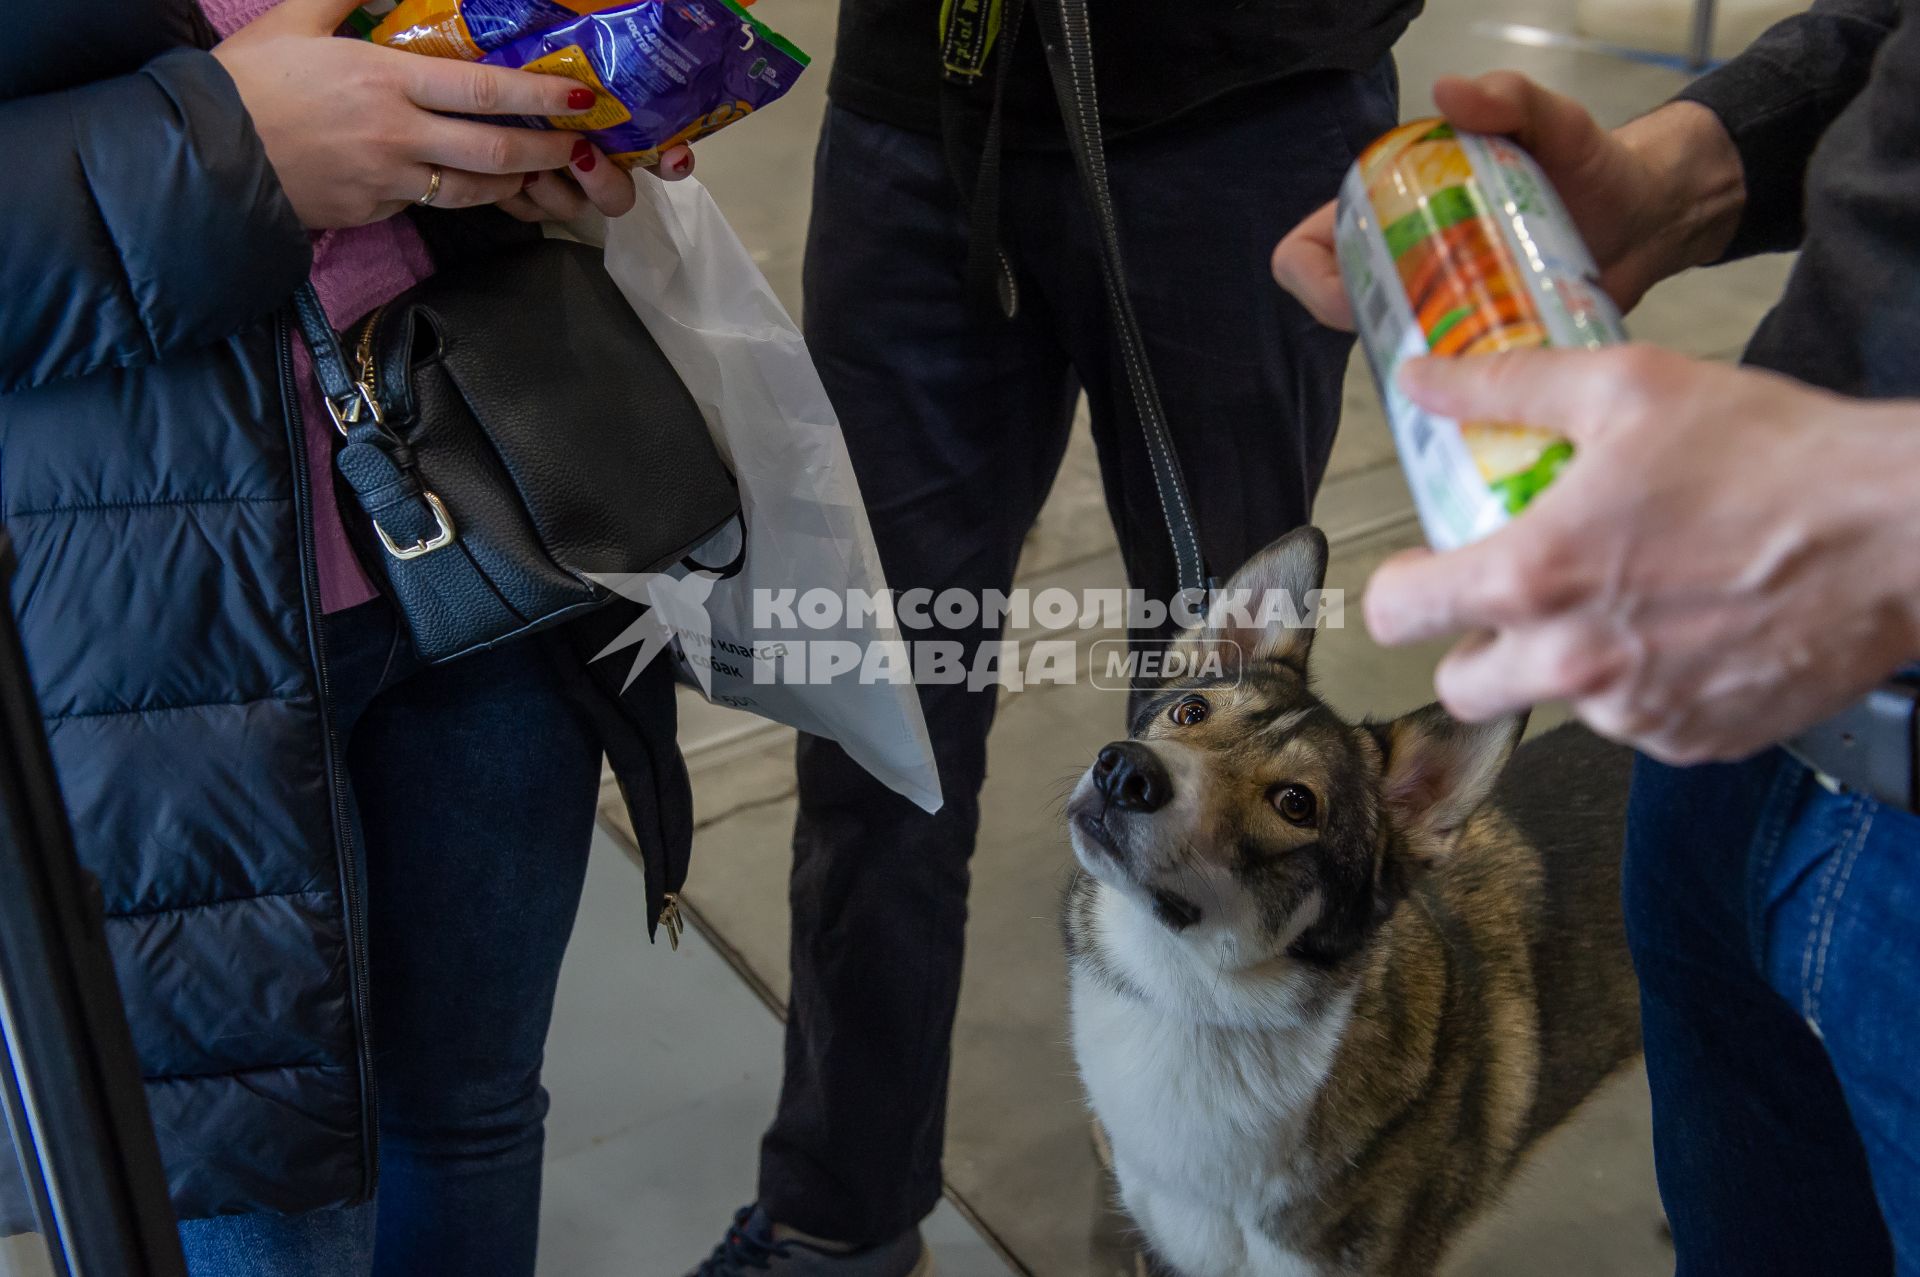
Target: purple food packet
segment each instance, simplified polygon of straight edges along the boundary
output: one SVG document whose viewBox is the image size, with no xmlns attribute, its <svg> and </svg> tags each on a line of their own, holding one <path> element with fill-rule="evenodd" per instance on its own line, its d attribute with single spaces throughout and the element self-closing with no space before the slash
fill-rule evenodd
<svg viewBox="0 0 1920 1277">
<path fill-rule="evenodd" d="M 652 165 L 665 148 L 704 137 L 785 95 L 809 63 L 809 57 L 731 0 L 640 0 L 528 34 L 485 56 L 485 62 L 575 78 L 599 92 L 600 104 L 584 115 L 535 117 L 527 123 L 582 131 L 616 162 L 627 168 Z"/>
</svg>

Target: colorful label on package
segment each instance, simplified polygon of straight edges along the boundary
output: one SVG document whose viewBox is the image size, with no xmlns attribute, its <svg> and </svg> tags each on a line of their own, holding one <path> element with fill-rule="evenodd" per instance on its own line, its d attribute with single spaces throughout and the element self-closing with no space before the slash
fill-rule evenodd
<svg viewBox="0 0 1920 1277">
<path fill-rule="evenodd" d="M 512 0 L 401 0 L 370 33 L 374 42 L 426 55 L 474 61 L 528 33 L 553 26 L 626 0 Z"/>
<path fill-rule="evenodd" d="M 617 162 L 628 168 L 653 164 L 665 148 L 704 137 L 785 95 L 809 63 L 807 56 L 730 0 L 646 0 L 601 10 L 520 37 L 482 59 L 489 63 L 565 75 L 593 87 L 601 96 L 602 106 L 583 116 L 556 116 L 526 123 L 583 131 Z"/>
<path fill-rule="evenodd" d="M 1478 539 L 1505 523 L 1548 485 L 1573 454 L 1569 442 L 1528 424 L 1454 421 L 1423 411 L 1399 390 L 1395 376 L 1402 361 L 1421 355 L 1469 355 L 1533 347 L 1597 347 L 1625 340 L 1617 309 L 1597 284 L 1597 269 L 1557 195 L 1532 158 L 1505 138 L 1458 134 L 1442 120 L 1426 119 L 1394 129 L 1366 150 L 1348 173 L 1340 197 L 1335 239 L 1343 278 L 1426 536 L 1436 548 L 1447 549 Z"/>
</svg>

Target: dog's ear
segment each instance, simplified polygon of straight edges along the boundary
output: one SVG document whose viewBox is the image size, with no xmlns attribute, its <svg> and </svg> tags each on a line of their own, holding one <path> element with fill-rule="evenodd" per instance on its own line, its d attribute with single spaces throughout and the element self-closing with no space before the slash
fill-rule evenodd
<svg viewBox="0 0 1920 1277">
<path fill-rule="evenodd" d="M 1180 645 L 1218 653 L 1229 671 L 1260 662 L 1288 664 L 1304 676 L 1322 607 L 1322 592 L 1328 564 L 1328 542 L 1316 527 L 1304 526 L 1287 533 L 1253 556 L 1213 598 L 1206 623 L 1182 634 Z"/>
<path fill-rule="evenodd" d="M 1388 816 L 1411 850 L 1422 860 L 1438 859 L 1451 852 L 1466 821 L 1486 801 L 1524 732 L 1528 715 L 1523 713 L 1478 724 L 1463 724 L 1452 718 L 1439 704 L 1429 705 L 1391 722 L 1369 725 L 1384 751 L 1382 798 Z"/>
</svg>

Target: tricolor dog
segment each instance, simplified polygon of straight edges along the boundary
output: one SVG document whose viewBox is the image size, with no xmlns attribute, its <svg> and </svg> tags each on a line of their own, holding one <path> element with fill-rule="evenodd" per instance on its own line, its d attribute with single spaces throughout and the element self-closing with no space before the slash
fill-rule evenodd
<svg viewBox="0 0 1920 1277">
<path fill-rule="evenodd" d="M 1425 1277 L 1463 1224 L 1491 1203 L 1530 1147 L 1639 1050 L 1637 999 L 1617 898 L 1628 754 L 1575 727 L 1549 733 L 1516 752 L 1525 718 L 1463 726 L 1434 704 L 1389 722 L 1346 722 L 1312 692 L 1308 672 L 1313 629 L 1226 623 L 1181 638 L 1220 656 L 1218 677 L 1168 683 L 1139 698 L 1129 738 L 1106 746 L 1076 786 L 1066 813 L 1078 866 L 1065 903 L 1074 1050 L 1093 1109 L 1108 1135 L 1123 1202 L 1159 1265 L 1187 1277 Z M 1326 540 L 1306 528 L 1277 541 L 1237 575 L 1228 590 L 1286 590 L 1297 600 L 1324 581 Z"/>
</svg>

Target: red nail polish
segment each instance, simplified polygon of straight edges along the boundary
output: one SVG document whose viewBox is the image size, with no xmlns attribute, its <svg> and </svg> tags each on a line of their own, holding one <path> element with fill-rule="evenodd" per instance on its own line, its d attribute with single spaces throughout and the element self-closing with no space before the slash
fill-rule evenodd
<svg viewBox="0 0 1920 1277">
<path fill-rule="evenodd" d="M 590 143 L 584 139 L 580 139 L 575 143 L 571 155 L 571 164 L 582 173 L 591 172 L 596 164 L 597 160 Z"/>
<path fill-rule="evenodd" d="M 594 105 L 596 98 L 592 90 L 584 87 L 579 87 L 569 90 L 567 101 L 569 107 L 574 110 L 586 110 Z"/>
<path fill-rule="evenodd" d="M 528 172 L 523 176 L 523 180 L 521 188 L 523 191 L 532 186 L 540 175 L 536 172 Z"/>
</svg>

